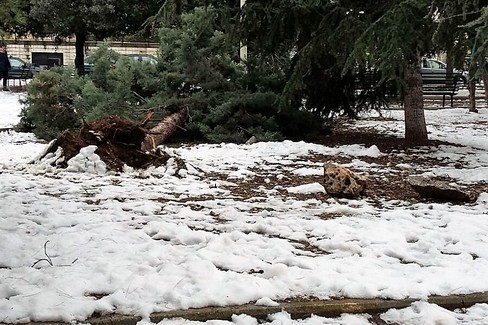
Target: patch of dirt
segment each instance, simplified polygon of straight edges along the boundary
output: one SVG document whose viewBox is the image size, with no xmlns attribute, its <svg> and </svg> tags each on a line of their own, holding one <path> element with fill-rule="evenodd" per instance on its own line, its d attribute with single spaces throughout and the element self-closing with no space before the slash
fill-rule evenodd
<svg viewBox="0 0 488 325">
<path fill-rule="evenodd" d="M 446 159 L 440 159 L 429 156 L 429 148 L 437 147 L 441 145 L 458 146 L 458 145 L 446 142 L 434 140 L 429 140 L 427 143 L 420 145 L 407 141 L 402 138 L 398 138 L 381 134 L 372 130 L 354 131 L 340 130 L 334 134 L 320 139 L 317 143 L 329 146 L 337 146 L 355 144 L 361 144 L 367 147 L 375 145 L 384 155 L 377 157 L 359 157 L 362 161 L 375 166 L 375 171 L 368 174 L 368 185 L 365 196 L 375 199 L 414 201 L 419 201 L 420 197 L 406 181 L 407 177 L 413 175 L 420 173 L 427 168 L 435 167 L 448 166 L 452 165 L 455 168 L 463 168 L 463 163 L 450 161 Z M 344 164 L 350 163 L 353 159 L 345 157 L 327 157 L 316 155 L 315 161 L 323 161 L 327 158 L 335 163 Z M 484 183 L 479 183 L 471 186 L 470 191 L 476 193 L 476 196 L 483 191 L 488 191 L 488 184 Z"/>
<path fill-rule="evenodd" d="M 420 146 L 400 138 L 380 134 L 373 129 L 357 130 L 348 130 L 343 128 L 330 135 L 319 139 L 316 143 L 331 147 L 336 147 L 345 145 L 358 144 L 368 147 L 376 145 L 383 155 L 377 157 L 363 156 L 365 157 L 331 156 L 317 154 L 305 157 L 304 160 L 320 163 L 331 162 L 343 165 L 358 159 L 372 166 L 362 170 L 353 169 L 351 171 L 368 176 L 368 183 L 364 197 L 380 206 L 385 201 L 399 200 L 409 202 L 425 201 L 410 185 L 407 181 L 408 176 L 419 174 L 428 168 L 452 165 L 455 168 L 463 168 L 463 162 L 454 162 L 450 160 L 434 158 L 429 155 L 429 149 L 442 145 L 457 146 L 446 142 L 431 140 Z M 284 198 L 293 197 L 300 200 L 315 199 L 324 201 L 330 197 L 326 194 L 321 193 L 305 194 L 287 192 L 286 188 L 317 182 L 323 184 L 323 175 L 301 176 L 294 174 L 288 169 L 274 170 L 274 175 L 265 175 L 262 170 L 252 170 L 257 174 L 253 178 L 242 180 L 231 180 L 236 186 L 228 187 L 232 194 L 246 199 L 258 196 L 266 196 L 266 192 L 271 190 L 279 192 Z M 479 183 L 471 186 L 469 190 L 477 197 L 480 192 L 488 191 L 488 183 Z M 213 179 L 226 180 L 226 175 L 211 175 Z M 297 161 L 296 168 L 304 167 L 299 165 L 301 161 Z M 281 175 L 280 179 L 275 178 L 277 174 Z"/>
<path fill-rule="evenodd" d="M 341 123 L 331 135 L 324 136 L 315 142 L 330 147 L 336 147 L 355 144 L 363 145 L 367 148 L 375 145 L 383 155 L 376 157 L 349 157 L 345 155 L 327 155 L 319 154 L 307 155 L 304 160 L 321 164 L 329 161 L 341 165 L 352 163 L 353 159 L 365 162 L 368 166 L 362 169 L 351 171 L 367 176 L 368 180 L 364 198 L 381 205 L 385 201 L 399 200 L 409 202 L 416 202 L 422 199 L 407 181 L 408 177 L 422 172 L 433 167 L 448 166 L 463 168 L 463 162 L 431 157 L 429 153 L 430 149 L 443 145 L 455 146 L 452 143 L 430 140 L 421 145 L 399 138 L 379 133 L 373 128 L 356 129 L 349 127 L 349 123 Z M 58 147 L 62 147 L 66 161 L 78 154 L 81 148 L 95 144 L 98 148 L 96 152 L 107 165 L 109 169 L 120 170 L 126 165 L 136 168 L 144 168 L 161 165 L 167 162 L 169 155 L 163 152 L 151 153 L 145 152 L 140 149 L 147 131 L 139 125 L 115 116 L 109 116 L 86 125 L 80 131 L 63 133 L 49 152 L 54 152 Z M 230 180 L 234 185 L 228 187 L 232 194 L 243 199 L 254 198 L 258 196 L 266 197 L 270 190 L 276 192 L 285 199 L 291 197 L 301 200 L 315 199 L 325 201 L 330 197 L 324 193 L 305 194 L 287 192 L 288 188 L 311 183 L 323 183 L 323 175 L 303 176 L 293 174 L 292 169 L 303 167 L 303 163 L 298 160 L 295 166 L 278 166 L 271 172 L 260 169 L 253 170 L 257 176 L 240 180 Z M 488 183 L 478 183 L 469 188 L 476 198 L 481 191 L 488 191 Z M 207 179 L 226 181 L 228 176 L 225 172 L 207 175 Z"/>
</svg>

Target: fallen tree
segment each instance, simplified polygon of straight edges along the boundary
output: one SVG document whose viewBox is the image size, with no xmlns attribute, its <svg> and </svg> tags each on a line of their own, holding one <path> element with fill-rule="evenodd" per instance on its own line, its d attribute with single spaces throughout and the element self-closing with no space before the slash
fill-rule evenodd
<svg viewBox="0 0 488 325">
<path fill-rule="evenodd" d="M 107 116 L 90 123 L 85 123 L 81 129 L 65 131 L 60 137 L 53 141 L 40 159 L 49 153 L 54 153 L 61 147 L 63 160 L 57 162 L 60 167 L 67 167 L 67 162 L 79 153 L 82 148 L 92 145 L 97 146 L 96 153 L 106 165 L 108 169 L 120 171 L 126 165 L 135 168 L 146 168 L 150 166 L 158 166 L 166 163 L 170 156 L 162 150 L 157 150 L 158 146 L 168 139 L 172 134 L 182 126 L 188 115 L 188 108 L 184 107 L 160 121 L 156 126 L 148 130 L 144 127 L 152 117 L 153 111 L 148 111 L 144 120 L 140 123 L 135 123 L 116 116 Z"/>
<path fill-rule="evenodd" d="M 161 144 L 165 141 L 177 130 L 183 125 L 187 118 L 189 113 L 188 107 L 185 106 L 175 113 L 166 117 L 154 127 L 149 130 L 145 137 L 143 143 L 142 141 L 141 149 L 145 151 L 150 151 L 155 149 Z M 151 113 L 150 115 L 146 115 L 146 117 L 142 123 L 142 126 L 145 125 L 152 115 Z"/>
</svg>

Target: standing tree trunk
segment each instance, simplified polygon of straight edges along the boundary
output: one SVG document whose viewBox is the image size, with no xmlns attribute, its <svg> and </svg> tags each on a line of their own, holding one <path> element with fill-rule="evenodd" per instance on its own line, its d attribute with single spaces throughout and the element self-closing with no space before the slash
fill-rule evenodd
<svg viewBox="0 0 488 325">
<path fill-rule="evenodd" d="M 488 73 L 484 73 L 482 76 L 482 79 L 484 87 L 484 92 L 485 104 L 487 108 L 488 106 Z"/>
<path fill-rule="evenodd" d="M 422 88 L 422 76 L 417 62 L 405 64 L 405 68 L 404 103 L 405 129 L 405 140 L 412 141 L 418 143 L 424 143 L 428 141 L 428 137 L 425 119 L 424 110 Z"/>
<path fill-rule="evenodd" d="M 469 100 L 469 112 L 478 112 L 477 108 L 476 107 L 476 81 L 470 81 L 468 82 Z"/>
<path fill-rule="evenodd" d="M 84 75 L 84 49 L 86 41 L 86 34 L 84 33 L 75 33 L 75 65 L 77 72 L 80 76 Z"/>
<path fill-rule="evenodd" d="M 452 48 L 451 48 L 446 51 L 446 62 L 447 66 L 446 71 L 446 75 L 451 76 L 453 75 L 454 69 L 454 58 L 452 54 Z"/>
<path fill-rule="evenodd" d="M 477 64 L 472 61 L 471 61 L 469 66 L 468 69 L 468 80 L 469 102 L 469 112 L 478 112 L 477 108 L 476 107 L 476 85 L 477 79 L 476 81 L 475 73 L 477 69 Z"/>
</svg>

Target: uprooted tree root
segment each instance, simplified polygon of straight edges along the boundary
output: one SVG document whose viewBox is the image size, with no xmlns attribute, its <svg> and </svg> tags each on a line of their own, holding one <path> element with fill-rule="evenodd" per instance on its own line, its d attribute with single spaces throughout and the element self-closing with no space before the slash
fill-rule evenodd
<svg viewBox="0 0 488 325">
<path fill-rule="evenodd" d="M 62 167 L 67 167 L 67 161 L 77 155 L 81 149 L 90 145 L 94 145 L 98 148 L 95 152 L 107 166 L 108 169 L 119 171 L 126 165 L 135 168 L 146 168 L 150 166 L 159 166 L 166 163 L 170 156 L 166 153 L 162 151 L 146 152 L 141 150 L 141 144 L 145 138 L 148 131 L 137 124 L 123 119 L 117 116 L 107 116 L 91 123 L 86 124 L 83 128 L 77 131 L 67 131 L 63 133 L 49 149 L 47 153 L 55 152 L 60 146 L 63 151 L 64 161 L 59 165 Z"/>
</svg>

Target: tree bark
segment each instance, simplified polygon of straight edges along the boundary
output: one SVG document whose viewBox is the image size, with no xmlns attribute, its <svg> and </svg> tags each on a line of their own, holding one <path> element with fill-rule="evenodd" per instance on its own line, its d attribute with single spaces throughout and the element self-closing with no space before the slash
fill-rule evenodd
<svg viewBox="0 0 488 325">
<path fill-rule="evenodd" d="M 476 81 L 470 81 L 468 82 L 469 100 L 469 112 L 478 112 L 477 108 L 476 107 Z"/>
<path fill-rule="evenodd" d="M 485 104 L 487 108 L 488 106 L 488 73 L 484 73 L 482 77 L 482 79 L 484 87 L 484 92 Z"/>
<path fill-rule="evenodd" d="M 150 129 L 141 145 L 142 151 L 150 151 L 155 149 L 174 133 L 177 129 L 181 127 L 185 121 L 188 115 L 188 107 L 184 107 L 175 113 L 166 117 L 154 127 Z"/>
<path fill-rule="evenodd" d="M 417 63 L 405 63 L 405 76 L 404 105 L 405 127 L 405 138 L 406 140 L 418 143 L 424 143 L 428 141 L 428 137 L 425 119 L 424 110 L 422 88 L 422 76 Z"/>
<path fill-rule="evenodd" d="M 476 86 L 477 78 L 475 77 L 476 71 L 478 66 L 476 62 L 471 61 L 468 68 L 468 80 L 469 102 L 469 112 L 478 112 L 477 108 L 476 107 Z"/>
<path fill-rule="evenodd" d="M 84 75 L 84 49 L 86 41 L 86 34 L 82 33 L 75 33 L 75 65 L 77 72 L 80 76 Z"/>
<path fill-rule="evenodd" d="M 454 58 L 452 54 L 452 48 L 451 48 L 446 51 L 446 65 L 447 63 L 446 73 L 449 77 L 450 76 L 453 74 L 454 70 L 453 66 L 454 62 Z"/>
</svg>

